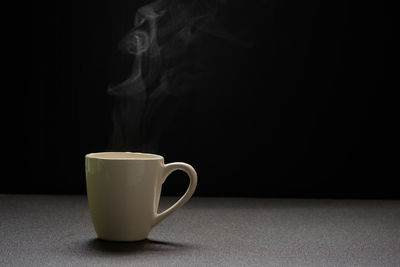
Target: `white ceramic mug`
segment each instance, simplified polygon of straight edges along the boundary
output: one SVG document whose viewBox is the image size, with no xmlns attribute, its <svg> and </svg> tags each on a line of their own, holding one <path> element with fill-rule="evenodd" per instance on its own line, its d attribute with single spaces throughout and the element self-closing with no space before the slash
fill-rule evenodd
<svg viewBox="0 0 400 267">
<path fill-rule="evenodd" d="M 91 216 L 98 238 L 111 241 L 136 241 L 146 239 L 152 227 L 164 219 L 187 202 L 194 193 L 197 183 L 197 174 L 193 167 L 185 163 L 172 163 L 164 165 L 164 157 L 153 154 L 122 152 L 104 152 L 85 155 L 87 194 Z M 182 170 L 187 173 L 190 179 L 189 187 L 183 196 L 170 208 L 159 214 L 157 212 L 162 186 L 168 175 L 175 170 Z"/>
</svg>

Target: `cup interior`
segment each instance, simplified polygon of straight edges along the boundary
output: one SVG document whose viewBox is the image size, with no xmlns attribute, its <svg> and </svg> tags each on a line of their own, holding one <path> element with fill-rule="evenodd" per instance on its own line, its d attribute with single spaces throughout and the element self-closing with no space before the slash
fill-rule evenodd
<svg viewBox="0 0 400 267">
<path fill-rule="evenodd" d="M 100 159 L 128 159 L 147 160 L 156 160 L 163 159 L 163 157 L 155 154 L 143 153 L 123 152 L 101 152 L 99 153 L 93 153 L 86 155 L 86 157 Z"/>
</svg>

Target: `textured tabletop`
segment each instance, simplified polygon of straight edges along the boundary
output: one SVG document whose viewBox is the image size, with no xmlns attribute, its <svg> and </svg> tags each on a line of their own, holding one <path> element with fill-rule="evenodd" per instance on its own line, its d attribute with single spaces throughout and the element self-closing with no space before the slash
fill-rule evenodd
<svg viewBox="0 0 400 267">
<path fill-rule="evenodd" d="M 139 266 L 400 266 L 400 201 L 386 200 L 325 200 L 277 199 L 209 198 L 193 198 L 182 208 L 151 230 L 148 240 L 132 243 L 114 243 L 97 240 L 92 226 L 86 196 L 8 195 L 0 195 L 0 266 L 74 266 L 91 265 L 118 266 L 122 265 Z M 175 199 L 163 197 L 160 209 L 168 207 Z"/>
</svg>

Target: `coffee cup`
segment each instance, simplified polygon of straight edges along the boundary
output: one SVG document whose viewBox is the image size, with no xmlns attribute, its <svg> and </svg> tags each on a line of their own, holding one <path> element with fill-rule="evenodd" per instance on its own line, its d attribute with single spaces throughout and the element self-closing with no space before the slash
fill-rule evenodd
<svg viewBox="0 0 400 267">
<path fill-rule="evenodd" d="M 86 178 L 87 193 L 89 208 L 93 224 L 98 238 L 110 241 L 137 241 L 146 239 L 151 229 L 187 202 L 194 193 L 197 183 L 197 174 L 193 167 L 188 164 L 180 162 L 164 164 L 164 158 L 158 155 L 145 153 L 117 152 L 103 152 L 99 153 L 92 153 L 85 156 Z M 157 213 L 162 185 L 168 176 L 175 170 L 181 170 L 187 173 L 190 179 L 188 188 L 182 197 L 173 205 L 161 213 Z"/>
</svg>

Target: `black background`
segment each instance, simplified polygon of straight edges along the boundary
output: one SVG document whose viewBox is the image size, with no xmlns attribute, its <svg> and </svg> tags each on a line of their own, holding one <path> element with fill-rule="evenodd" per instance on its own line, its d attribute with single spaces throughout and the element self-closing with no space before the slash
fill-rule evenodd
<svg viewBox="0 0 400 267">
<path fill-rule="evenodd" d="M 383 4 L 378 3 L 358 5 L 349 1 L 274 1 L 229 1 L 219 9 L 221 25 L 239 39 L 251 43 L 251 47 L 242 47 L 212 36 L 203 42 L 200 58 L 208 69 L 204 79 L 188 94 L 179 99 L 179 110 L 168 118 L 170 124 L 160 137 L 160 145 L 155 152 L 164 156 L 166 162 L 183 161 L 193 165 L 199 174 L 199 183 L 195 195 L 203 196 L 312 197 L 399 198 L 399 190 L 394 186 L 399 173 L 395 163 L 394 130 L 398 120 L 394 117 L 390 97 L 384 92 L 391 87 L 389 81 L 390 74 L 388 45 L 393 37 L 389 32 Z M 35 3 L 30 13 L 29 27 L 31 31 L 29 78 L 25 93 L 24 166 L 20 168 L 18 178 L 11 177 L 1 188 L 1 193 L 85 193 L 84 155 L 91 152 L 111 150 L 113 98 L 107 93 L 107 86 L 113 81 L 126 75 L 129 64 L 118 51 L 118 43 L 133 25 L 135 11 L 148 1 L 100 1 L 84 0 L 77 3 L 63 1 Z M 183 174 L 174 173 L 166 182 L 162 192 L 168 195 L 183 194 L 187 181 Z"/>
</svg>

